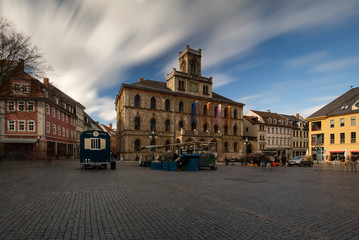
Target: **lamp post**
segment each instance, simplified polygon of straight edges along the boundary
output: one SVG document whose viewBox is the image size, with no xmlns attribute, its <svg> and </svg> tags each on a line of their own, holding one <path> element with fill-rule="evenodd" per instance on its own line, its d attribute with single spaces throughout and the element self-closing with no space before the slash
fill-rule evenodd
<svg viewBox="0 0 359 240">
<path fill-rule="evenodd" d="M 156 145 L 156 143 L 155 139 L 157 138 L 158 134 L 156 134 L 153 130 L 152 133 L 149 134 L 149 138 L 151 139 L 151 145 Z M 153 159 L 154 161 L 154 154 L 155 148 L 152 149 L 153 155 L 152 161 Z"/>
<path fill-rule="evenodd" d="M 246 137 L 245 140 L 245 165 L 247 165 L 247 151 L 249 142 L 248 141 L 248 137 Z"/>
</svg>

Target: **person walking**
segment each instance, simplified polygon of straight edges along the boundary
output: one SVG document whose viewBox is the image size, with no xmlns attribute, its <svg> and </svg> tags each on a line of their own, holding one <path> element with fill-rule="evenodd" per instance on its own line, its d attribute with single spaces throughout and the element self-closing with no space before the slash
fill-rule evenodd
<svg viewBox="0 0 359 240">
<path fill-rule="evenodd" d="M 356 156 L 352 156 L 351 159 L 350 166 L 351 164 L 351 169 L 352 173 L 353 171 L 357 172 L 356 164 L 357 162 L 357 157 Z"/>
</svg>

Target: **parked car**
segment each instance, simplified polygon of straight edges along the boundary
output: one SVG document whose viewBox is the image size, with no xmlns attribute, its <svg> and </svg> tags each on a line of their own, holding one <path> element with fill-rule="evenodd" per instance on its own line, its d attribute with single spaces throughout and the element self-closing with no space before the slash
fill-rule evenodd
<svg viewBox="0 0 359 240">
<path fill-rule="evenodd" d="M 292 159 L 290 161 L 289 159 L 288 166 L 299 165 L 301 167 L 305 166 L 306 165 L 310 167 L 314 166 L 313 165 L 313 162 L 311 157 L 307 156 L 297 156 Z"/>
</svg>

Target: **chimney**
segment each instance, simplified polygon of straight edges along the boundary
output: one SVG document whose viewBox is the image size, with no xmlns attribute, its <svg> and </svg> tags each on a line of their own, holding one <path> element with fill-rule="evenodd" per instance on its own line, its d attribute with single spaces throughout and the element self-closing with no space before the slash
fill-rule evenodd
<svg viewBox="0 0 359 240">
<path fill-rule="evenodd" d="M 44 78 L 44 85 L 47 86 L 49 85 L 49 78 Z"/>
<path fill-rule="evenodd" d="M 269 113 L 270 113 L 270 109 L 265 110 Z"/>
<path fill-rule="evenodd" d="M 109 127 L 112 131 L 113 130 L 112 125 L 112 123 L 109 123 Z"/>
<path fill-rule="evenodd" d="M 298 112 L 296 115 L 296 118 L 298 118 L 298 120 L 300 116 Z"/>
<path fill-rule="evenodd" d="M 142 76 L 140 79 L 139 77 L 139 82 L 142 82 L 143 80 Z"/>
</svg>

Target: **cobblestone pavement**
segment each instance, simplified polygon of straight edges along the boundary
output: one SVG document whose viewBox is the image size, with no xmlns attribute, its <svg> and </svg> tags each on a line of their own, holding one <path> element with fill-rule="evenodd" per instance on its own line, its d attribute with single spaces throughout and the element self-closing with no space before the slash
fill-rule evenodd
<svg viewBox="0 0 359 240">
<path fill-rule="evenodd" d="M 311 168 L 288 167 L 274 168 L 231 166 L 219 166 L 218 171 L 204 170 L 197 172 L 166 172 L 137 166 L 135 162 L 127 163 L 117 163 L 117 170 L 82 170 L 77 160 L 56 160 L 51 162 L 43 161 L 0 162 L 0 239 L 359 239 L 359 172 L 347 172 L 345 168 L 320 166 Z"/>
</svg>

